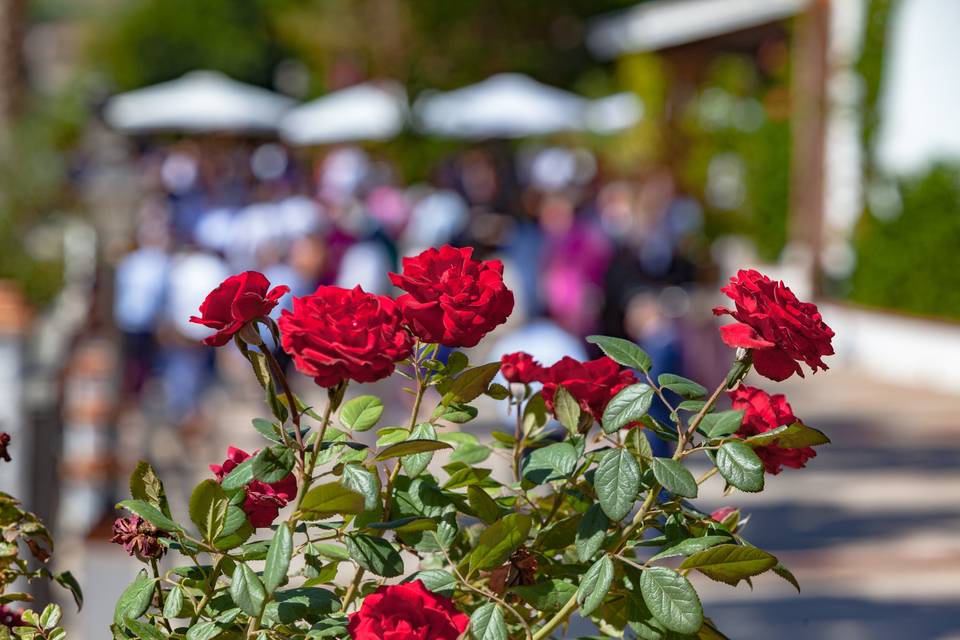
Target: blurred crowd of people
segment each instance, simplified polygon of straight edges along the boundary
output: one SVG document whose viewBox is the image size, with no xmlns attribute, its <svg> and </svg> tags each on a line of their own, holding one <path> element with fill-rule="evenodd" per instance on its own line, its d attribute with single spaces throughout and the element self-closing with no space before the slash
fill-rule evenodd
<svg viewBox="0 0 960 640">
<path fill-rule="evenodd" d="M 144 148 L 138 161 L 144 195 L 137 215 L 135 245 L 116 265 L 114 315 L 125 342 L 125 381 L 127 396 L 135 398 L 154 375 L 162 381 L 168 421 L 182 426 L 197 418 L 198 401 L 215 372 L 212 351 L 199 345 L 207 330 L 189 321 L 206 294 L 230 274 L 251 269 L 263 272 L 273 284 L 286 284 L 292 290 L 276 309 L 290 308 L 293 297 L 312 293 L 318 285 L 330 284 L 390 295 L 388 272 L 398 270 L 400 257 L 447 243 L 475 247 L 477 256 L 503 259 L 506 279 L 516 295 L 517 307 L 487 357 L 522 348 L 548 365 L 566 355 L 588 358 L 582 337 L 595 332 L 632 338 L 648 349 L 661 370 L 684 371 L 680 323 L 689 305 L 689 287 L 697 280 L 703 241 L 703 214 L 696 201 L 679 193 L 669 171 L 657 170 L 630 181 L 606 181 L 590 150 L 552 146 L 522 146 L 518 150 L 500 142 L 473 147 L 438 164 L 429 183 L 403 184 L 395 168 L 359 147 L 338 146 L 315 158 L 274 143 L 254 144 L 212 139 L 186 141 Z"/>
</svg>

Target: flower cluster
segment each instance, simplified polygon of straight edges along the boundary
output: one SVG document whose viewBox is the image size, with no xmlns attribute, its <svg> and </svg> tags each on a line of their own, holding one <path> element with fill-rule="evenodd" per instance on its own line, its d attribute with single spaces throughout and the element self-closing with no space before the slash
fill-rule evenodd
<svg viewBox="0 0 960 640">
<path fill-rule="evenodd" d="M 279 514 L 279 510 L 287 505 L 297 494 L 297 484 L 295 476 L 291 473 L 279 481 L 267 483 L 252 478 L 244 487 L 245 496 L 242 508 L 246 514 L 249 522 L 254 529 L 269 527 Z M 239 448 L 229 447 L 227 453 L 227 459 L 220 465 L 210 465 L 210 469 L 214 474 L 219 482 L 239 465 L 252 456 Z"/>
<path fill-rule="evenodd" d="M 736 435 L 747 437 L 771 431 L 779 427 L 793 424 L 800 421 L 794 416 L 790 405 L 783 394 L 769 394 L 757 388 L 744 385 L 729 393 L 733 408 L 744 411 L 744 420 Z M 779 474 L 784 466 L 796 469 L 803 468 L 808 460 L 816 456 L 816 452 L 812 447 L 786 448 L 774 444 L 755 447 L 754 451 L 761 459 L 767 472 L 773 474 Z"/>
</svg>

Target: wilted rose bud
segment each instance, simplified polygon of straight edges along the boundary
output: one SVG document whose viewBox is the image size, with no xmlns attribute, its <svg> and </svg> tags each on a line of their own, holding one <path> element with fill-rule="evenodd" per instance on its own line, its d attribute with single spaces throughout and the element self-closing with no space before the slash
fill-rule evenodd
<svg viewBox="0 0 960 640">
<path fill-rule="evenodd" d="M 165 533 L 150 523 L 135 515 L 124 518 L 119 518 L 114 522 L 112 542 L 122 545 L 129 555 L 134 556 L 144 562 L 162 557 L 167 550 L 159 541 L 159 537 Z"/>
<path fill-rule="evenodd" d="M 8 462 L 12 461 L 8 451 L 8 446 L 11 440 L 11 438 L 9 434 L 5 432 L 0 432 L 0 459 Z"/>
</svg>

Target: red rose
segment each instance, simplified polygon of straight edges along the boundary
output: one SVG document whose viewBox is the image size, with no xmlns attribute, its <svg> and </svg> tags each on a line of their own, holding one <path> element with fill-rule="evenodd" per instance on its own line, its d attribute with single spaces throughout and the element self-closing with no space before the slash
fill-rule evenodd
<svg viewBox="0 0 960 640">
<path fill-rule="evenodd" d="M 457 610 L 451 600 L 428 590 L 419 579 L 408 583 L 382 586 L 365 598 L 360 609 L 349 617 L 348 631 L 352 640 L 457 640 L 468 626 L 469 617 Z"/>
<path fill-rule="evenodd" d="M 473 347 L 492 329 L 505 322 L 513 309 L 514 297 L 503 281 L 503 264 L 499 261 L 478 261 L 471 259 L 473 248 L 456 248 L 446 245 L 438 249 L 430 248 L 414 258 L 403 258 L 402 274 L 391 273 L 390 278 L 394 285 L 407 292 L 396 300 L 406 321 L 415 335 L 426 343 L 439 343 L 449 347 Z"/>
<path fill-rule="evenodd" d="M 738 512 L 738 508 L 730 506 L 724 506 L 726 507 L 721 507 L 711 512 L 710 516 L 714 521 L 722 523 L 728 517 L 734 513 Z"/>
<path fill-rule="evenodd" d="M 542 371 L 540 380 L 543 384 L 542 394 L 549 411 L 554 412 L 553 400 L 558 386 L 563 386 L 578 402 L 582 410 L 591 414 L 596 420 L 600 420 L 609 401 L 621 390 L 638 381 L 632 371 L 622 368 L 611 358 L 604 356 L 597 359 L 581 362 L 567 356 Z"/>
<path fill-rule="evenodd" d="M 151 559 L 159 559 L 166 553 L 166 547 L 159 542 L 159 537 L 166 534 L 150 523 L 135 515 L 124 518 L 116 518 L 113 527 L 113 535 L 110 541 L 122 545 L 128 554 L 146 562 Z"/>
<path fill-rule="evenodd" d="M 297 481 L 292 473 L 280 480 L 272 483 L 267 483 L 257 480 L 252 480 L 245 485 L 246 496 L 242 508 L 251 524 L 255 529 L 269 527 L 279 515 L 279 510 L 285 506 L 297 495 Z M 210 469 L 215 475 L 219 482 L 241 463 L 252 456 L 244 451 L 230 446 L 227 452 L 228 457 L 222 465 L 210 465 Z"/>
<path fill-rule="evenodd" d="M 729 393 L 734 409 L 745 411 L 743 422 L 736 435 L 747 437 L 773 430 L 780 426 L 792 424 L 799 421 L 794 415 L 790 406 L 782 394 L 771 395 L 759 389 L 747 386 L 742 386 Z M 817 455 L 812 447 L 794 448 L 786 448 L 776 445 L 754 447 L 754 450 L 763 462 L 766 471 L 771 474 L 779 474 L 783 466 L 799 469 L 804 467 L 807 461 Z"/>
<path fill-rule="evenodd" d="M 538 380 L 544 368 L 531 355 L 524 352 L 514 352 L 516 353 L 506 354 L 501 357 L 501 366 L 500 371 L 508 382 L 528 384 Z"/>
<path fill-rule="evenodd" d="M 412 337 L 402 328 L 402 317 L 396 303 L 390 298 L 364 292 L 359 286 L 351 290 L 330 286 L 320 286 L 314 294 L 294 299 L 292 312 L 284 310 L 279 321 L 282 348 L 292 356 L 297 368 L 302 372 L 313 377 L 317 384 L 324 387 L 332 387 L 347 379 L 363 382 L 372 382 L 388 376 L 393 372 L 396 362 L 410 355 L 412 348 Z"/>
<path fill-rule="evenodd" d="M 200 324 L 216 330 L 216 333 L 204 339 L 204 343 L 211 346 L 222 346 L 247 323 L 259 317 L 267 316 L 285 294 L 289 292 L 289 287 L 282 285 L 269 290 L 270 283 L 263 274 L 255 271 L 247 271 L 228 278 L 206 297 L 199 309 L 200 317 L 192 316 L 190 322 Z"/>
<path fill-rule="evenodd" d="M 814 371 L 827 368 L 820 357 L 834 354 L 831 341 L 835 333 L 823 322 L 816 304 L 798 301 L 792 291 L 781 282 L 775 282 L 754 270 L 741 270 L 722 291 L 735 302 L 736 310 L 732 311 L 722 307 L 714 308 L 715 315 L 729 314 L 739 322 L 721 327 L 721 337 L 728 346 L 745 348 L 753 350 L 753 363 L 758 373 L 773 380 L 782 381 L 796 373 L 803 377 L 803 371 L 798 362 L 804 361 Z"/>
</svg>

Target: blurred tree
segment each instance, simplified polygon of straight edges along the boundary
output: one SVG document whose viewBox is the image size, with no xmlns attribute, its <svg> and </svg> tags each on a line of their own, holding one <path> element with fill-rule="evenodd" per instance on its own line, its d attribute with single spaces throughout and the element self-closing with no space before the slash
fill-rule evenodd
<svg viewBox="0 0 960 640">
<path fill-rule="evenodd" d="M 98 31 L 103 35 L 93 45 L 94 62 L 105 69 L 118 88 L 124 90 L 173 79 L 193 69 L 209 69 L 221 71 L 237 79 L 266 86 L 271 84 L 275 66 L 290 54 L 273 31 L 274 17 L 296 1 L 291 0 L 139 0 L 130 4 L 119 16 L 112 12 L 103 16 L 104 23 Z"/>
</svg>

